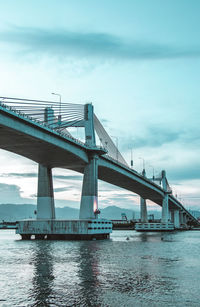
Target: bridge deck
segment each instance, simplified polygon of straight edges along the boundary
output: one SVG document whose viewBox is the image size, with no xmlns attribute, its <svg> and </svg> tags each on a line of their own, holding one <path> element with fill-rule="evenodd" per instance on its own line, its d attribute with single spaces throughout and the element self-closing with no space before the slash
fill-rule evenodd
<svg viewBox="0 0 200 307">
<path fill-rule="evenodd" d="M 6 109 L 0 106 L 0 148 L 20 155 L 30 159 L 38 163 L 52 167 L 56 167 L 70 169 L 82 173 L 84 172 L 84 168 L 88 161 L 89 153 L 91 149 L 75 140 L 67 137 L 53 130 L 39 124 L 12 111 Z M 151 200 L 161 206 L 164 193 L 163 189 L 159 186 L 136 172 L 123 165 L 104 156 L 99 158 L 99 179 L 136 193 L 147 199 Z M 186 210 L 179 201 L 172 196 L 169 196 L 169 208 L 180 208 L 188 214 L 193 219 L 192 215 Z"/>
</svg>

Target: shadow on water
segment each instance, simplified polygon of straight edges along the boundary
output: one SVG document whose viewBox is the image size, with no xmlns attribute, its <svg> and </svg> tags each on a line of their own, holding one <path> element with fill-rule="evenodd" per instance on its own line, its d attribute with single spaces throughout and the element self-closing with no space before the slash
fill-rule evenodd
<svg viewBox="0 0 200 307">
<path fill-rule="evenodd" d="M 157 295 L 163 296 L 173 290 L 175 285 L 173 279 L 166 274 L 166 265 L 170 270 L 175 268 L 176 262 L 161 255 L 155 255 L 154 250 L 150 248 L 151 244 L 155 241 L 159 242 L 163 245 L 161 238 L 165 240 L 170 240 L 170 236 L 160 234 L 152 234 L 140 233 L 139 240 L 145 244 L 140 245 L 130 242 L 128 246 L 122 242 L 108 242 L 88 241 L 70 242 L 35 241 L 32 247 L 32 254 L 31 259 L 33 267 L 33 275 L 31 291 L 29 298 L 32 304 L 28 306 L 95 306 L 93 307 L 101 306 L 108 293 L 112 297 L 111 301 L 115 303 L 115 295 L 121 295 L 124 300 L 127 296 L 134 298 L 139 302 L 145 299 L 151 303 Z M 138 249 L 137 253 L 135 250 L 136 245 Z M 149 240 L 148 249 L 146 244 Z M 124 249 L 126 245 L 126 252 Z"/>
<path fill-rule="evenodd" d="M 138 235 L 138 241 L 144 242 L 148 242 L 159 241 L 173 242 L 175 238 L 174 237 L 175 232 L 171 233 L 163 232 L 140 232 Z"/>
<path fill-rule="evenodd" d="M 80 291 L 77 296 L 77 300 L 75 306 L 101 306 L 103 299 L 109 306 L 110 302 L 106 300 L 108 293 L 112 293 L 110 298 L 113 305 L 116 301 L 117 305 L 116 295 L 118 295 L 119 305 L 121 304 L 121 299 L 125 299 L 128 297 L 137 298 L 139 303 L 145 297 L 151 303 L 153 302 L 156 295 L 163 295 L 173 290 L 174 286 L 173 279 L 166 276 L 163 269 L 163 265 L 169 264 L 171 266 L 176 265 L 169 260 L 152 257 L 148 259 L 141 257 L 137 257 L 131 256 L 128 250 L 126 252 L 126 258 L 121 256 L 125 254 L 124 245 L 116 243 L 114 251 L 110 244 L 95 242 L 90 242 L 86 244 L 84 242 L 80 245 L 79 254 L 77 260 L 79 268 L 78 273 L 80 284 Z M 152 237 L 150 240 L 147 234 L 142 234 L 141 241 L 145 242 L 149 240 L 152 242 L 152 238 L 161 243 L 161 233 L 156 235 L 152 233 Z M 118 252 L 116 249 L 118 245 Z"/>
<path fill-rule="evenodd" d="M 52 251 L 51 242 L 45 241 L 47 242 L 41 241 L 35 241 L 34 248 L 32 256 L 32 261 L 34 268 L 34 273 L 32 283 L 32 289 L 31 298 L 34 299 L 34 304 L 33 302 L 32 306 L 49 306 L 50 301 L 53 287 L 53 282 L 54 278 L 53 271 L 53 266 Z"/>
<path fill-rule="evenodd" d="M 99 274 L 98 261 L 98 256 L 97 254 L 100 248 L 98 242 L 80 242 L 79 253 L 77 259 L 78 266 L 78 270 L 77 274 L 78 274 L 80 290 L 77 296 L 76 302 L 73 306 L 99 306 L 97 302 L 99 294 L 99 282 L 98 278 Z"/>
<path fill-rule="evenodd" d="M 198 285 L 200 273 L 198 258 L 199 252 L 199 235 L 195 237 L 188 232 L 170 233 L 135 233 L 131 234 L 125 232 L 113 234 L 114 239 L 106 241 L 70 241 L 22 241 L 2 240 L 1 244 L 5 254 L 4 260 L 7 267 L 11 266 L 7 280 L 4 273 L 1 278 L 10 285 L 1 288 L 4 298 L 13 302 L 8 306 L 51 306 L 142 306 L 157 306 L 172 306 L 185 306 L 186 299 L 189 306 L 199 306 L 199 290 Z M 13 289 L 8 282 L 12 276 L 13 280 Z M 131 240 L 126 241 L 127 234 Z M 21 269 L 25 268 L 26 272 L 22 273 Z M 2 263 L 2 272 L 5 270 Z"/>
<path fill-rule="evenodd" d="M 76 254 L 72 260 L 70 255 L 66 253 L 68 242 L 35 241 L 34 247 L 33 247 L 31 260 L 33 267 L 33 275 L 31 291 L 29 296 L 32 303 L 30 306 L 100 306 L 96 302 L 98 298 L 98 288 L 99 284 L 98 279 L 99 272 L 98 267 L 98 260 L 96 254 L 99 248 L 97 242 L 73 242 L 72 250 L 76 250 Z M 58 273 L 62 275 L 62 279 L 55 274 L 58 274 L 57 267 L 69 265 L 69 260 L 71 267 L 75 269 L 74 276 L 63 270 Z M 57 250 L 62 250 L 62 256 L 57 258 Z M 73 283 L 76 278 L 77 282 Z M 72 277 L 71 283 L 69 282 Z M 59 285 L 57 283 L 59 279 Z"/>
</svg>

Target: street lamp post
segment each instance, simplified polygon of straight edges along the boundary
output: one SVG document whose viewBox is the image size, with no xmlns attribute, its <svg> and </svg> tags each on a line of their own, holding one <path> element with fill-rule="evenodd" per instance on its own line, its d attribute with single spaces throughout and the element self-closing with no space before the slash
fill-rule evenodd
<svg viewBox="0 0 200 307">
<path fill-rule="evenodd" d="M 138 158 L 141 159 L 143 162 L 143 174 L 145 171 L 145 159 L 141 157 Z"/>
<path fill-rule="evenodd" d="M 51 94 L 59 97 L 59 111 L 58 120 L 61 124 L 61 95 L 57 93 L 51 93 Z"/>
<path fill-rule="evenodd" d="M 133 149 L 131 149 L 131 167 L 133 170 Z"/>
<path fill-rule="evenodd" d="M 148 165 L 152 168 L 153 172 L 153 181 L 155 178 L 154 171 L 154 167 L 152 165 Z"/>
</svg>

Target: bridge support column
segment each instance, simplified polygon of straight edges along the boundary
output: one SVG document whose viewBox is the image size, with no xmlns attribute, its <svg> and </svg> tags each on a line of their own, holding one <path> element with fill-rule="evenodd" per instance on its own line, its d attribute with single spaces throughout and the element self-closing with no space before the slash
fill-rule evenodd
<svg viewBox="0 0 200 307">
<path fill-rule="evenodd" d="M 169 218 L 172 223 L 174 223 L 174 210 L 169 210 Z"/>
<path fill-rule="evenodd" d="M 146 203 L 146 199 L 143 199 L 141 196 L 140 199 L 140 218 L 142 223 L 148 223 L 147 208 Z"/>
<path fill-rule="evenodd" d="M 183 225 L 184 224 L 183 219 L 183 212 L 181 210 L 179 213 L 180 221 L 180 225 Z"/>
<path fill-rule="evenodd" d="M 55 209 L 54 202 L 53 187 L 52 172 L 51 168 L 39 164 L 38 177 L 37 208 L 37 219 L 55 219 Z"/>
<path fill-rule="evenodd" d="M 179 210 L 174 210 L 174 224 L 175 228 L 180 228 L 180 219 Z"/>
<path fill-rule="evenodd" d="M 93 155 L 90 159 L 89 163 L 85 166 L 83 181 L 82 192 L 79 218 L 82 219 L 93 219 L 97 218 L 97 214 L 94 213 L 98 211 L 98 157 L 97 155 Z"/>
<path fill-rule="evenodd" d="M 186 213 L 183 213 L 183 223 L 186 227 L 187 225 L 187 220 Z"/>
<path fill-rule="evenodd" d="M 168 200 L 168 194 L 167 192 L 164 196 L 162 204 L 162 223 L 168 223 L 169 215 Z"/>
</svg>

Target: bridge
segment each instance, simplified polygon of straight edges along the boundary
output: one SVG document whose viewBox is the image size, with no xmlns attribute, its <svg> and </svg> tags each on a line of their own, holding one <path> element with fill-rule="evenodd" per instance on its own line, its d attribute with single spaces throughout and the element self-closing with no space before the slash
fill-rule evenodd
<svg viewBox="0 0 200 307">
<path fill-rule="evenodd" d="M 167 179 L 164 169 L 158 177 L 150 179 L 146 177 L 145 169 L 141 174 L 129 167 L 127 163 L 95 114 L 92 104 L 83 104 L 62 103 L 62 105 L 54 101 L 46 101 L 0 97 L 0 148 L 20 155 L 30 159 L 38 163 L 37 220 L 38 225 L 41 227 L 52 221 L 56 221 L 54 201 L 52 174 L 52 169 L 58 167 L 72 170 L 83 174 L 83 181 L 80 208 L 80 218 L 79 223 L 82 221 L 89 221 L 91 227 L 87 225 L 94 232 L 96 219 L 100 223 L 104 223 L 103 219 L 98 219 L 99 212 L 98 205 L 98 179 L 102 180 L 140 195 L 140 203 L 141 223 L 138 224 L 138 229 L 142 230 L 157 229 L 165 230 L 185 228 L 188 224 L 196 226 L 200 226 L 199 222 L 191 214 L 173 194 Z M 150 200 L 162 207 L 162 219 L 160 225 L 152 225 L 148 223 L 146 200 Z M 84 141 L 74 138 L 69 131 L 69 127 L 82 127 L 84 131 Z M 22 233 L 26 227 L 31 227 L 24 223 L 19 224 L 19 233 Z M 110 231 L 110 223 L 107 228 L 107 235 Z M 99 147 L 97 144 L 97 138 L 99 142 Z M 71 223 L 70 227 L 74 227 Z M 101 225 L 102 229 L 106 229 Z"/>
</svg>

